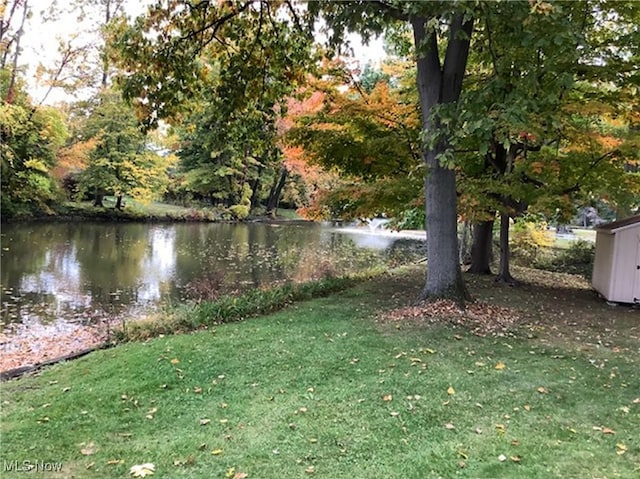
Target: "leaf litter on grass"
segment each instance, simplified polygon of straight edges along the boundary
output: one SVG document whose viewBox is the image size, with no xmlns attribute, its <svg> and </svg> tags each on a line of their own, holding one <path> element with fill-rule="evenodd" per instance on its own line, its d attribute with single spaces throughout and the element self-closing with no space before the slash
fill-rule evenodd
<svg viewBox="0 0 640 479">
<path fill-rule="evenodd" d="M 443 323 L 467 328 L 474 334 L 481 336 L 501 336 L 506 334 L 515 326 L 521 322 L 522 315 L 514 309 L 481 302 L 470 303 L 463 309 L 455 302 L 451 300 L 440 299 L 432 302 L 427 302 L 412 306 L 405 307 L 383 312 L 379 319 L 383 322 L 394 322 L 407 321 L 420 323 L 433 324 Z"/>
</svg>

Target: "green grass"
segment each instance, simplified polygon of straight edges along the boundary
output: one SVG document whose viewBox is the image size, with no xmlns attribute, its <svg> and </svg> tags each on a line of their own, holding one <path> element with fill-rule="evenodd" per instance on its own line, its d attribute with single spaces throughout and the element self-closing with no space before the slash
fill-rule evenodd
<svg viewBox="0 0 640 479">
<path fill-rule="evenodd" d="M 512 334 L 477 338 L 459 327 L 436 324 L 379 321 L 379 311 L 408 303 L 420 289 L 421 271 L 379 277 L 332 296 L 294 304 L 276 314 L 223 325 L 198 333 L 163 337 L 139 343 L 130 343 L 47 369 L 38 375 L 2 384 L 2 460 L 62 461 L 62 473 L 30 474 L 34 477 L 126 478 L 132 465 L 153 462 L 158 478 L 225 478 L 231 468 L 252 478 L 560 478 L 631 478 L 640 475 L 640 405 L 634 402 L 640 395 L 640 357 L 637 310 L 609 308 L 595 297 L 563 285 L 550 289 L 536 283 L 521 289 L 490 287 L 489 280 L 475 279 L 470 283 L 475 296 L 520 307 L 550 324 L 524 324 Z M 562 298 L 571 297 L 572 323 L 561 319 Z M 578 306 L 588 315 L 589 325 L 583 325 Z M 24 476 L 4 471 L 3 478 Z"/>
</svg>

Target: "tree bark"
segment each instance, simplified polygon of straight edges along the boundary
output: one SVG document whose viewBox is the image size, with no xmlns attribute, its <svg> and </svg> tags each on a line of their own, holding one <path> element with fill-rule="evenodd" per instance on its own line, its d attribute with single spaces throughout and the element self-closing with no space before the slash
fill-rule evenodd
<svg viewBox="0 0 640 479">
<path fill-rule="evenodd" d="M 263 170 L 263 166 L 261 164 L 258 168 L 258 170 L 256 178 L 250 182 L 250 184 L 252 191 L 251 200 L 250 198 L 251 205 L 251 209 L 257 206 L 259 200 L 260 182 L 260 178 Z"/>
<path fill-rule="evenodd" d="M 509 239 L 509 228 L 510 224 L 509 222 L 510 218 L 509 214 L 505 212 L 501 212 L 500 217 L 500 261 L 499 272 L 495 282 L 498 282 L 513 285 L 517 284 L 517 282 L 510 272 L 510 262 Z"/>
<path fill-rule="evenodd" d="M 492 248 L 493 238 L 493 230 L 494 220 L 488 220 L 474 223 L 473 228 L 473 243 L 471 249 L 471 264 L 467 272 L 475 274 L 488 275 L 492 274 L 490 266 L 493 254 Z"/>
<path fill-rule="evenodd" d="M 123 205 L 123 197 L 122 195 L 118 195 L 116 201 L 115 209 L 120 210 L 122 209 Z"/>
<path fill-rule="evenodd" d="M 471 248 L 471 242 L 473 237 L 472 232 L 472 225 L 470 221 L 465 221 L 463 225 L 462 232 L 459 249 L 459 261 L 462 265 L 466 265 L 470 264 L 472 259 Z"/>
<path fill-rule="evenodd" d="M 285 184 L 288 174 L 288 170 L 284 166 L 281 168 L 279 180 L 273 184 L 269 196 L 267 204 L 266 213 L 268 215 L 275 216 L 280 199 L 280 196 Z"/>
<path fill-rule="evenodd" d="M 462 303 L 470 297 L 463 281 L 459 260 L 457 230 L 457 199 L 455 170 L 444 167 L 440 164 L 440 155 L 448 149 L 447 139 L 441 139 L 434 144 L 424 143 L 422 154 L 426 167 L 425 191 L 426 204 L 427 268 L 426 282 L 421 299 L 452 298 Z M 441 104 L 454 103 L 459 99 L 468 56 L 473 20 L 464 21 L 463 15 L 459 14 L 452 19 L 449 28 L 449 42 L 442 68 L 438 51 L 436 30 L 426 31 L 427 17 L 415 17 L 411 19 L 417 56 L 417 83 L 422 115 L 423 130 L 427 133 L 437 132 L 440 127 L 438 120 L 433 117 L 434 109 Z"/>
<path fill-rule="evenodd" d="M 95 192 L 93 206 L 98 207 L 102 207 L 104 206 L 103 202 L 104 198 L 104 194 L 102 193 L 101 193 L 97 188 Z"/>
<path fill-rule="evenodd" d="M 18 62 L 21 51 L 20 45 L 22 36 L 24 32 L 24 26 L 27 18 L 28 8 L 28 1 L 25 0 L 23 4 L 23 13 L 21 23 L 15 38 L 15 50 L 13 56 L 12 66 L 10 72 L 10 77 L 5 100 L 7 104 L 12 104 L 15 96 L 15 85 L 18 73 Z M 17 5 L 17 1 L 14 5 Z"/>
</svg>

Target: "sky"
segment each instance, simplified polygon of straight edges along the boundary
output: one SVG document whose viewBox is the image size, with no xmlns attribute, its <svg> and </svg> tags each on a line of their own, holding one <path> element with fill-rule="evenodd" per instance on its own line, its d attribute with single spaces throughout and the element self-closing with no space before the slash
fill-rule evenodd
<svg viewBox="0 0 640 479">
<path fill-rule="evenodd" d="M 38 63 L 51 67 L 55 65 L 59 55 L 57 48 L 60 39 L 71 39 L 74 35 L 73 45 L 80 45 L 88 42 L 97 36 L 95 30 L 90 24 L 79 22 L 75 15 L 61 14 L 57 20 L 44 22 L 42 13 L 52 5 L 51 0 L 30 0 L 32 15 L 28 21 L 22 41 L 23 50 L 20 63 L 27 67 L 27 80 L 29 92 L 34 102 L 39 103 L 44 97 L 49 87 L 36 84 L 35 71 Z M 354 50 L 354 58 L 362 67 L 368 62 L 377 63 L 384 55 L 382 39 L 373 39 L 368 46 L 363 45 L 358 35 L 351 35 L 350 40 Z M 152 4 L 152 0 L 127 0 L 125 6 L 128 15 L 134 17 L 144 12 L 147 4 Z M 74 100 L 74 96 L 67 94 L 60 89 L 54 89 L 47 97 L 44 104 L 53 105 L 64 101 L 69 102 Z M 58 0 L 61 5 L 65 5 L 67 0 Z"/>
</svg>

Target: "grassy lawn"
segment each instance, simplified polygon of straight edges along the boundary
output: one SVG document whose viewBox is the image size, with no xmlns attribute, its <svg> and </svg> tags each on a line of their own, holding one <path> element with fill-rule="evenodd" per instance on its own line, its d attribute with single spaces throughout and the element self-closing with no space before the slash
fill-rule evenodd
<svg viewBox="0 0 640 479">
<path fill-rule="evenodd" d="M 134 464 L 154 463 L 157 478 L 453 478 L 640 478 L 640 313 L 632 308 L 607 306 L 573 277 L 517 270 L 529 282 L 520 288 L 494 288 L 490 278 L 467 278 L 476 298 L 514 309 L 522 318 L 508 330 L 497 330 L 482 337 L 444 316 L 426 321 L 418 317 L 401 321 L 387 320 L 382 312 L 408 304 L 419 292 L 423 271 L 416 270 L 374 279 L 327 298 L 298 303 L 278 313 L 195 333 L 121 345 L 1 386 L 2 402 L 2 461 L 63 462 L 61 473 L 32 473 L 29 477 L 125 478 Z M 5 470 L 1 477 L 24 477 Z"/>
</svg>

